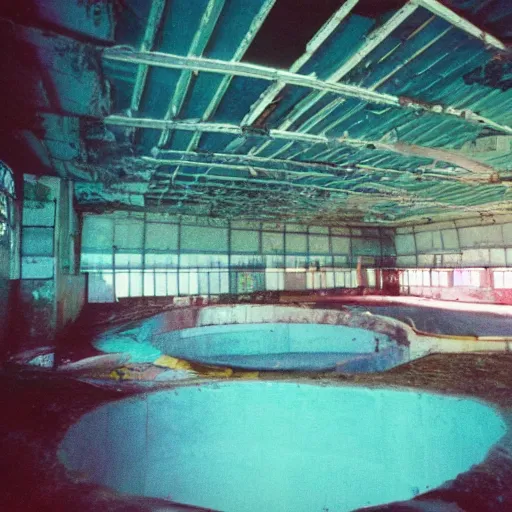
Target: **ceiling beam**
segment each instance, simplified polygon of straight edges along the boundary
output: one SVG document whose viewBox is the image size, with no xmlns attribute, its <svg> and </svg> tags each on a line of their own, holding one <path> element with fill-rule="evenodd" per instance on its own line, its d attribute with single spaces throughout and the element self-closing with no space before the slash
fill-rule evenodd
<svg viewBox="0 0 512 512">
<path fill-rule="evenodd" d="M 294 73 L 287 71 L 248 63 L 216 60 L 198 57 L 185 56 L 156 52 L 138 52 L 121 48 L 115 47 L 103 50 L 103 57 L 107 59 L 174 69 L 208 72 L 236 76 L 241 76 L 309 88 L 348 97 L 352 97 L 378 104 L 400 106 L 400 99 L 395 96 L 368 90 L 362 87 L 320 80 L 313 76 Z"/>
<path fill-rule="evenodd" d="M 212 34 L 224 6 L 226 0 L 209 0 L 193 38 L 188 51 L 188 57 L 196 57 L 202 55 Z M 185 100 L 192 78 L 192 70 L 182 69 L 182 70 L 164 119 L 170 119 L 178 116 Z M 159 141 L 159 146 L 163 147 L 167 143 L 170 133 L 168 129 L 162 131 Z"/>
<path fill-rule="evenodd" d="M 262 5 L 260 10 L 254 18 L 246 34 L 231 59 L 231 62 L 239 62 L 245 53 L 267 17 L 270 11 L 277 0 L 266 0 Z M 224 76 L 213 97 L 200 118 L 204 121 L 208 120 L 216 111 L 230 84 L 233 78 L 233 74 Z M 194 134 L 188 145 L 187 150 L 192 151 L 196 149 L 199 142 L 200 134 Z M 353 2 L 355 0 L 349 0 Z"/>
<path fill-rule="evenodd" d="M 449 23 L 476 38 L 481 40 L 487 45 L 492 47 L 497 50 L 504 51 L 508 50 L 507 46 L 497 38 L 491 34 L 483 30 L 453 11 L 437 0 L 410 0 L 411 3 L 424 8 L 428 10 L 438 17 L 442 18 Z"/>
<path fill-rule="evenodd" d="M 455 117 L 481 125 L 486 125 L 504 133 L 512 134 L 512 127 L 503 125 L 467 110 L 456 109 L 438 104 L 432 104 L 412 98 L 399 97 L 394 95 L 377 92 L 369 88 L 321 80 L 314 77 L 247 63 L 223 61 L 198 57 L 182 56 L 157 52 L 138 52 L 117 48 L 110 48 L 103 51 L 103 57 L 110 60 L 128 62 L 140 65 L 186 70 L 187 74 L 193 71 L 200 71 L 216 73 L 234 76 L 242 76 L 304 87 L 325 93 L 331 93 L 345 97 L 350 97 L 373 103 Z M 310 94 L 307 108 L 303 105 L 300 109 L 301 113 L 311 106 L 321 97 L 317 97 L 310 105 Z M 291 124 L 286 120 L 280 125 L 279 129 L 286 129 Z M 168 110 L 165 119 L 171 119 L 175 117 Z"/>
<path fill-rule="evenodd" d="M 228 134 L 244 138 L 248 135 L 260 137 L 269 140 L 285 140 L 313 145 L 318 144 L 336 146 L 348 145 L 357 148 L 366 148 L 371 147 L 379 150 L 388 151 L 408 156 L 417 156 L 434 160 L 439 160 L 465 169 L 473 173 L 491 175 L 494 180 L 499 173 L 492 167 L 470 158 L 455 151 L 426 147 L 410 144 L 404 142 L 388 143 L 377 141 L 371 141 L 346 137 L 336 138 L 329 138 L 325 136 L 277 129 L 271 129 L 267 131 L 248 130 L 242 127 L 233 124 L 205 122 L 185 120 L 165 120 L 146 118 L 134 118 L 125 116 L 111 115 L 103 119 L 106 124 L 139 128 L 149 128 L 161 130 L 181 130 Z"/>
<path fill-rule="evenodd" d="M 340 178 L 335 174 L 327 172 L 322 172 L 306 170 L 295 170 L 284 167 L 280 168 L 261 167 L 256 163 L 249 164 L 247 163 L 238 163 L 226 161 L 217 161 L 210 159 L 205 160 L 176 158 L 159 159 L 151 157 L 142 157 L 142 159 L 149 163 L 160 166 L 177 166 L 196 167 L 219 168 L 224 168 L 247 172 L 252 175 L 263 174 L 281 173 L 282 174 L 293 175 L 306 178 L 310 177 L 325 178 Z"/>
<path fill-rule="evenodd" d="M 115 115 L 111 115 L 104 118 L 104 122 L 109 125 L 114 125 L 139 128 L 147 128 L 161 130 L 179 130 L 195 132 L 195 131 L 204 132 L 227 134 L 244 137 L 249 135 L 261 137 L 265 139 L 269 138 L 302 142 L 313 144 L 328 144 L 330 139 L 324 136 L 297 133 L 271 129 L 267 132 L 255 130 L 247 130 L 237 125 L 226 123 L 203 122 L 195 120 L 183 120 L 143 118 L 136 118 L 127 116 Z"/>
<path fill-rule="evenodd" d="M 254 156 L 243 154 L 221 153 L 202 153 L 186 151 L 172 150 L 160 150 L 156 149 L 152 152 L 155 161 L 164 163 L 170 159 L 193 159 L 196 161 L 218 163 L 231 163 L 240 165 L 251 166 L 260 165 L 278 171 L 294 170 L 302 172 L 306 172 L 312 170 L 316 170 L 319 174 L 337 172 L 349 172 L 354 171 L 356 166 L 347 166 L 325 162 L 315 161 L 305 161 L 278 159 Z M 148 160 L 149 157 L 142 157 L 143 160 Z"/>
<path fill-rule="evenodd" d="M 254 18 L 248 30 L 239 45 L 234 54 L 230 60 L 234 62 L 240 61 L 263 24 L 269 13 L 274 5 L 276 0 L 266 0 L 261 6 L 259 11 Z M 201 115 L 201 120 L 205 121 L 209 119 L 216 111 L 234 77 L 233 75 L 224 75 L 221 82 L 217 88 L 210 102 Z M 187 150 L 190 151 L 197 149 L 201 136 L 201 132 L 194 132 L 191 137 L 187 146 Z M 174 177 L 176 177 L 180 171 L 179 165 L 175 170 Z"/>
<path fill-rule="evenodd" d="M 293 63 L 289 69 L 290 72 L 295 73 L 299 71 L 313 56 L 326 40 L 330 37 L 346 18 L 357 4 L 360 0 L 349 0 L 342 5 L 320 29 L 306 45 L 306 51 Z M 278 81 L 271 85 L 251 107 L 250 111 L 244 119 L 242 124 L 248 125 L 253 124 L 286 86 L 286 82 Z"/>
<path fill-rule="evenodd" d="M 228 182 L 242 182 L 245 184 L 242 190 L 251 191 L 251 185 L 260 185 L 281 186 L 311 190 L 319 190 L 332 192 L 342 194 L 368 196 L 368 192 L 362 192 L 331 186 L 318 185 L 307 183 L 299 183 L 291 181 L 237 176 L 230 176 L 200 173 L 194 174 L 181 175 L 176 181 L 183 181 L 185 177 L 194 178 L 195 182 L 187 181 L 187 184 L 201 186 L 214 186 L 211 181 Z M 371 197 L 381 197 L 388 200 L 393 199 L 411 198 L 412 197 L 408 192 L 397 189 L 393 190 L 389 189 L 388 193 L 372 193 Z M 263 190 L 271 191 L 268 188 Z"/>
<path fill-rule="evenodd" d="M 260 166 L 264 172 L 281 172 L 293 174 L 327 176 L 339 176 L 339 173 L 366 174 L 386 176 L 390 174 L 406 175 L 411 174 L 410 171 L 382 168 L 360 164 L 344 164 L 322 161 L 305 161 L 288 159 L 288 160 L 242 154 L 224 153 L 203 153 L 175 150 L 162 150 L 154 148 L 152 157 L 142 156 L 141 160 L 154 164 L 169 165 L 176 165 L 186 161 L 223 164 L 235 164 L 247 168 Z M 422 170 L 421 177 L 433 180 L 470 182 L 479 178 L 466 175 L 460 176 L 454 174 L 442 174 L 443 170 L 435 171 Z"/>
<path fill-rule="evenodd" d="M 161 23 L 166 2 L 166 0 L 154 0 L 151 5 L 151 9 L 149 15 L 143 40 L 139 51 L 145 52 L 153 49 L 157 32 Z M 132 112 L 138 112 L 147 78 L 148 70 L 149 69 L 147 65 L 142 64 L 138 66 L 136 78 L 133 90 L 130 109 L 131 108 Z"/>
<path fill-rule="evenodd" d="M 358 51 L 356 52 L 335 71 L 331 74 L 327 80 L 329 82 L 337 82 L 347 75 L 360 63 L 381 43 L 404 21 L 417 10 L 418 6 L 408 3 L 398 11 L 384 24 L 369 34 L 367 38 L 361 40 L 364 41 Z M 296 104 L 292 110 L 280 123 L 279 128 L 284 130 L 290 127 L 299 117 L 313 106 L 325 96 L 326 91 L 319 91 L 310 94 Z M 251 124 L 257 119 L 246 118 L 243 124 Z"/>
<path fill-rule="evenodd" d="M 394 143 L 389 143 L 375 142 L 376 149 L 388 150 L 408 156 L 414 156 L 428 158 L 437 161 L 443 161 L 477 174 L 483 174 L 490 175 L 490 178 L 495 179 L 498 175 L 497 170 L 488 165 L 468 157 L 456 151 L 420 146 L 403 142 L 398 141 Z"/>
</svg>

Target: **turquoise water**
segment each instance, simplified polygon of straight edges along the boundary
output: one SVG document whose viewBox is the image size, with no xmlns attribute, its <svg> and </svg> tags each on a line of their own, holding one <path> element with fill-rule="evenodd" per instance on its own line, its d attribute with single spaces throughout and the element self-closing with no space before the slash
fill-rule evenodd
<svg viewBox="0 0 512 512">
<path fill-rule="evenodd" d="M 258 381 L 254 382 L 222 382 L 163 391 L 108 404 L 87 414 L 69 430 L 61 445 L 60 457 L 70 469 L 79 471 L 91 480 L 130 494 L 141 494 L 227 512 L 302 512 L 349 511 L 360 507 L 407 499 L 440 485 L 484 459 L 489 449 L 506 431 L 501 418 L 492 408 L 474 400 L 408 391 Z"/>
</svg>

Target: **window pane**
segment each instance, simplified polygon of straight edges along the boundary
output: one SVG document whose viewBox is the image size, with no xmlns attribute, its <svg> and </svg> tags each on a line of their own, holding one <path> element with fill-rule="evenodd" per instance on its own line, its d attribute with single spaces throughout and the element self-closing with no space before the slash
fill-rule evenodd
<svg viewBox="0 0 512 512">
<path fill-rule="evenodd" d="M 504 284 L 504 272 L 496 271 L 493 272 L 494 284 L 494 288 L 498 288 L 500 289 L 505 287 Z"/>
<path fill-rule="evenodd" d="M 124 297 L 128 297 L 129 293 L 129 277 L 127 272 L 116 272 L 115 279 L 115 283 L 116 297 L 119 298 Z"/>
<path fill-rule="evenodd" d="M 145 271 L 144 274 L 144 295 L 147 296 L 155 296 L 154 275 L 153 271 Z"/>
<path fill-rule="evenodd" d="M 375 269 L 367 269 L 367 276 L 368 286 L 373 287 L 377 286 L 376 285 L 376 274 Z"/>
<path fill-rule="evenodd" d="M 157 271 L 155 275 L 155 295 L 158 296 L 166 296 L 167 294 L 167 276 L 165 272 L 159 272 Z"/>
<path fill-rule="evenodd" d="M 179 289 L 180 295 L 188 295 L 189 293 L 189 274 L 190 273 L 183 271 L 179 273 Z"/>
<path fill-rule="evenodd" d="M 209 295 L 210 292 L 209 287 L 209 273 L 207 272 L 199 272 L 198 275 L 198 293 L 202 295 Z"/>
<path fill-rule="evenodd" d="M 199 293 L 199 285 L 198 272 L 194 270 L 191 270 L 189 274 L 189 295 L 198 295 Z"/>
<path fill-rule="evenodd" d="M 345 274 L 344 272 L 336 271 L 334 277 L 335 277 L 335 281 L 336 287 L 345 287 Z"/>
<path fill-rule="evenodd" d="M 177 273 L 175 272 L 170 272 L 166 274 L 167 278 L 167 295 L 171 296 L 175 296 L 178 295 L 177 278 Z"/>
<path fill-rule="evenodd" d="M 138 271 L 133 271 L 129 273 L 130 277 L 130 297 L 140 297 L 142 294 L 142 272 Z"/>
<path fill-rule="evenodd" d="M 225 294 L 229 293 L 229 273 L 227 272 L 222 272 L 220 275 L 220 293 Z"/>
<path fill-rule="evenodd" d="M 284 290 L 284 272 L 280 271 L 267 270 L 265 278 L 266 278 L 266 290 Z"/>
</svg>

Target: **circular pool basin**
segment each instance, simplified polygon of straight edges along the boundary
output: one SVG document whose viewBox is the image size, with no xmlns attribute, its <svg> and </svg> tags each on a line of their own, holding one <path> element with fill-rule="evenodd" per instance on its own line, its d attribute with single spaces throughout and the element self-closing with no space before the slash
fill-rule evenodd
<svg viewBox="0 0 512 512">
<path fill-rule="evenodd" d="M 68 468 L 79 472 L 86 480 L 104 485 L 125 493 L 155 497 L 226 512 L 301 512 L 348 511 L 367 506 L 407 499 L 440 485 L 484 459 L 488 451 L 505 433 L 505 424 L 493 408 L 475 400 L 419 392 L 283 382 L 241 382 L 225 381 L 156 392 L 104 405 L 85 415 L 69 429 L 60 447 L 59 456 Z"/>
<path fill-rule="evenodd" d="M 404 350 L 386 335 L 368 330 L 340 325 L 281 323 L 265 323 L 263 324 L 215 325 L 176 331 L 155 338 L 152 344 L 166 354 L 200 363 L 255 370 L 315 370 L 346 369 L 350 367 L 351 371 L 382 371 L 402 361 Z"/>
<path fill-rule="evenodd" d="M 255 323 L 212 325 L 170 331 L 152 336 L 138 337 L 115 334 L 103 337 L 95 343 L 95 347 L 105 352 L 122 352 L 130 354 L 131 362 L 152 362 L 162 355 L 166 355 L 208 365 L 225 366 L 248 370 L 288 370 L 309 371 L 332 370 L 355 373 L 383 371 L 409 360 L 408 347 L 398 343 L 386 334 L 367 329 L 343 325 L 287 323 Z"/>
</svg>

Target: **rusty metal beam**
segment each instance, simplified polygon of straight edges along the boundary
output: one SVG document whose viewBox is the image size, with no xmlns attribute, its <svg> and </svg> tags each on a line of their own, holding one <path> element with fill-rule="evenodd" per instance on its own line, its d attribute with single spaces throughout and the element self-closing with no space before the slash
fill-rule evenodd
<svg viewBox="0 0 512 512">
<path fill-rule="evenodd" d="M 438 104 L 432 104 L 413 98 L 406 98 L 378 92 L 368 88 L 340 83 L 321 80 L 314 77 L 247 63 L 223 61 L 198 57 L 184 56 L 155 52 L 139 52 L 117 48 L 110 48 L 103 51 L 104 58 L 117 61 L 129 62 L 140 65 L 150 65 L 173 69 L 180 69 L 190 73 L 194 71 L 203 71 L 235 76 L 242 76 L 309 88 L 321 94 L 332 93 L 344 97 L 353 97 L 367 102 L 455 117 L 480 125 L 486 125 L 504 133 L 512 134 L 512 127 L 498 123 L 467 110 L 456 109 Z M 301 113 L 318 101 L 322 96 L 313 96 L 316 92 L 306 98 L 307 108 L 300 101 L 295 110 L 299 109 Z M 280 125 L 279 129 L 284 130 L 292 124 L 288 120 L 294 118 L 293 110 L 291 116 Z M 168 111 L 164 119 L 170 119 L 174 116 Z M 326 114 L 322 112 L 314 116 L 323 118 Z M 333 109 L 328 105 L 329 111 Z"/>
<path fill-rule="evenodd" d="M 295 73 L 299 71 L 313 56 L 326 40 L 330 37 L 346 18 L 357 4 L 360 0 L 347 0 L 320 29 L 307 44 L 305 53 L 300 56 L 292 65 L 289 69 L 290 72 Z M 287 84 L 284 82 L 276 82 L 269 87 L 262 95 L 257 102 L 252 105 L 250 111 L 244 119 L 242 124 L 250 125 L 254 123 L 284 88 Z"/>
<path fill-rule="evenodd" d="M 188 57 L 200 56 L 204 51 L 217 22 L 226 0 L 209 0 L 208 4 L 202 16 L 197 30 L 194 36 L 188 52 Z M 171 119 L 178 116 L 185 100 L 192 78 L 192 71 L 183 68 L 167 111 L 165 115 L 165 119 Z M 164 129 L 161 134 L 159 141 L 159 146 L 163 147 L 167 143 L 170 133 L 168 129 Z"/>
<path fill-rule="evenodd" d="M 151 5 L 151 8 L 143 40 L 140 49 L 143 52 L 152 50 L 153 48 L 156 35 L 161 22 L 166 2 L 166 0 L 154 0 Z M 138 112 L 149 69 L 147 65 L 142 64 L 138 66 L 137 74 L 134 86 L 130 107 L 133 112 Z"/>
<path fill-rule="evenodd" d="M 449 23 L 476 38 L 480 39 L 487 45 L 501 51 L 506 51 L 508 48 L 503 42 L 491 34 L 481 29 L 472 23 L 453 11 L 438 0 L 410 0 L 410 3 L 420 6 L 428 10 L 437 16 L 442 18 Z"/>
<path fill-rule="evenodd" d="M 185 56 L 156 52 L 138 52 L 121 48 L 116 47 L 103 50 L 103 57 L 111 60 L 162 67 L 172 69 L 181 69 L 189 72 L 200 71 L 236 76 L 240 76 L 299 86 L 348 97 L 352 97 L 378 104 L 400 106 L 400 99 L 392 95 L 381 93 L 357 86 L 320 80 L 313 76 L 299 74 L 273 68 L 248 63 L 227 61 L 190 56 Z"/>
<path fill-rule="evenodd" d="M 454 151 L 408 144 L 403 142 L 389 143 L 351 138 L 347 137 L 335 138 L 298 132 L 275 129 L 271 129 L 267 132 L 247 131 L 244 127 L 225 123 L 214 123 L 185 120 L 166 120 L 143 118 L 135 118 L 124 116 L 112 115 L 104 118 L 104 123 L 112 125 L 128 126 L 136 128 L 151 128 L 161 130 L 177 130 L 206 132 L 228 134 L 240 137 L 250 135 L 260 137 L 267 140 L 284 140 L 309 144 L 313 145 L 318 144 L 334 146 L 347 145 L 358 148 L 366 148 L 371 147 L 382 150 L 401 154 L 407 156 L 418 156 L 434 160 L 440 160 L 465 169 L 473 173 L 491 175 L 494 180 L 498 173 L 494 168 Z"/>
</svg>

